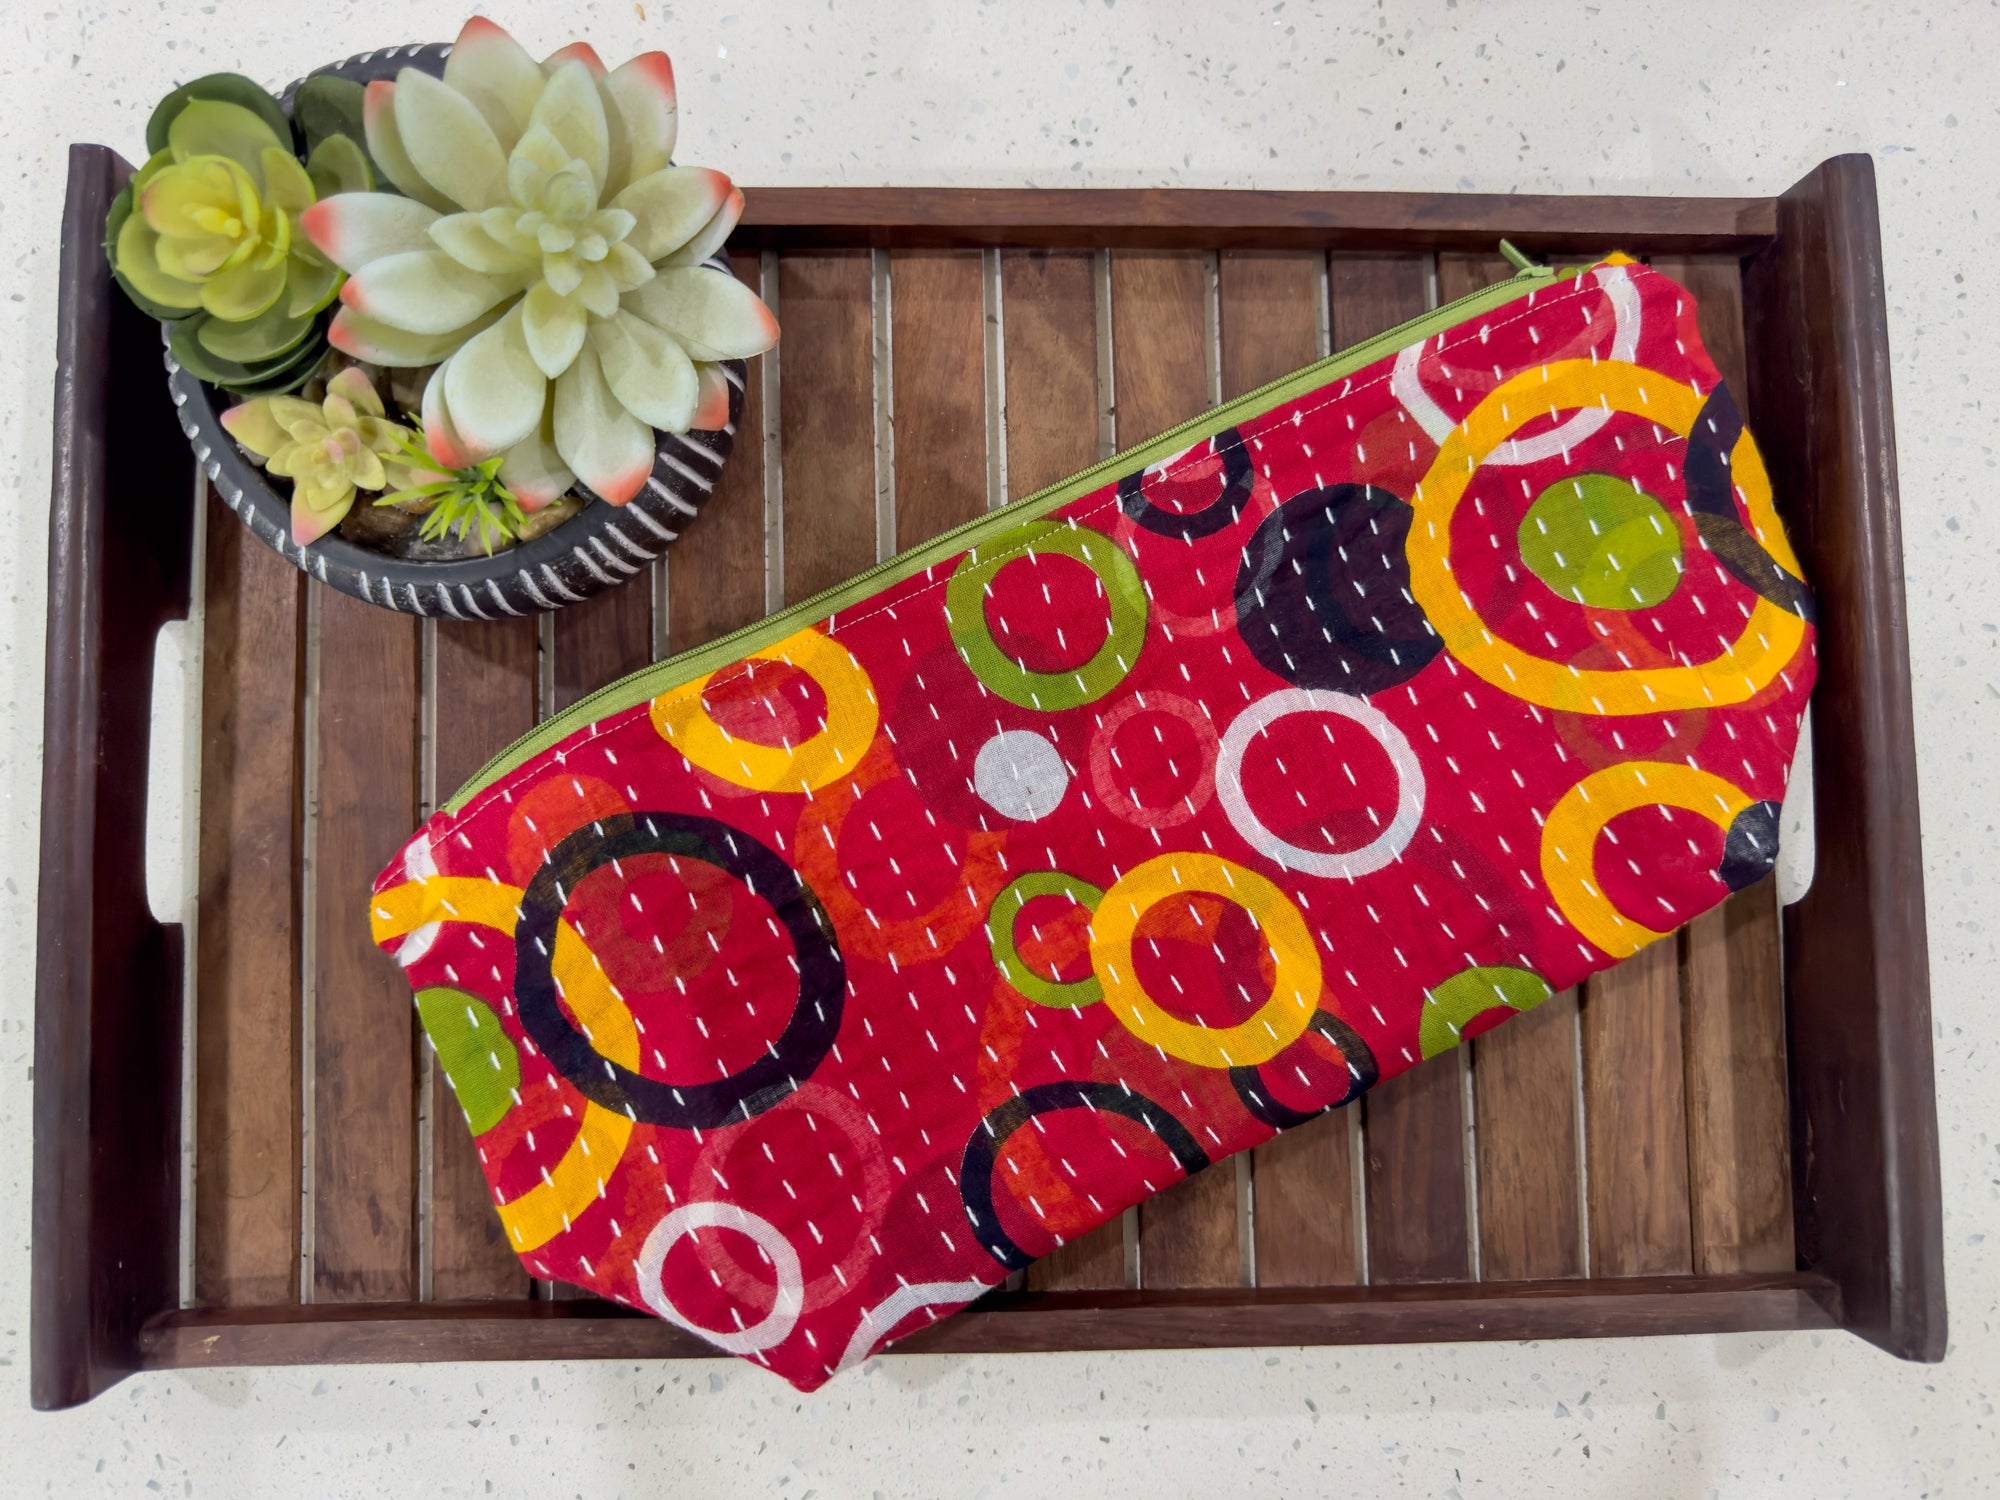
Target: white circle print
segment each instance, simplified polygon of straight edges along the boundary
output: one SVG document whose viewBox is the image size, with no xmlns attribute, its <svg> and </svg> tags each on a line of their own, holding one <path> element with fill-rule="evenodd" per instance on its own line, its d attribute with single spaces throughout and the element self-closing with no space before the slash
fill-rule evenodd
<svg viewBox="0 0 2000 1500">
<path fill-rule="evenodd" d="M 1057 810 L 1067 790 L 1069 774 L 1059 754 L 1047 738 L 1031 730 L 1009 730 L 994 734 L 980 749 L 975 759 L 974 786 L 979 796 L 998 813 L 1015 821 L 1036 822 Z"/>
<path fill-rule="evenodd" d="M 1384 868 L 1399 857 L 1420 825 L 1425 799 L 1425 782 L 1416 754 L 1402 732 L 1379 710 L 1360 698 L 1322 689 L 1290 688 L 1274 692 L 1246 707 L 1230 725 L 1223 739 L 1216 770 L 1217 795 L 1233 827 L 1253 848 L 1284 868 L 1329 878 L 1355 879 Z M 1398 801 L 1394 817 L 1373 841 L 1352 851 L 1310 850 L 1281 839 L 1259 819 L 1250 806 L 1243 784 L 1243 760 L 1252 741 L 1276 720 L 1300 713 L 1326 713 L 1346 718 L 1367 731 L 1387 755 L 1398 777 Z"/>
<path fill-rule="evenodd" d="M 652 1311 L 725 1352 L 748 1356 L 779 1344 L 790 1334 L 802 1311 L 803 1282 L 800 1258 L 783 1233 L 767 1220 L 736 1205 L 716 1200 L 687 1204 L 669 1213 L 651 1230 L 634 1267 L 641 1294 Z M 684 1236 L 704 1228 L 730 1229 L 753 1239 L 770 1259 L 776 1273 L 776 1291 L 772 1307 L 761 1320 L 733 1332 L 701 1327 L 682 1314 L 668 1297 L 662 1279 L 666 1254 Z"/>
</svg>

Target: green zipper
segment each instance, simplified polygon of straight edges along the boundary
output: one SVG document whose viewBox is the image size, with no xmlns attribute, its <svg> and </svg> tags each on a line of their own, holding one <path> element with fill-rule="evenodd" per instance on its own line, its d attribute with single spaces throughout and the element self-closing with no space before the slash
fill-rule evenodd
<svg viewBox="0 0 2000 1500">
<path fill-rule="evenodd" d="M 658 696 L 794 633 L 802 624 L 830 616 L 991 536 L 1041 516 L 1136 468 L 1142 468 L 1188 447 L 1194 436 L 1222 430 L 1354 371 L 1439 330 L 1532 293 L 1539 285 L 1577 273 L 1531 264 L 1504 240 L 1501 249 L 1519 269 L 1514 277 L 1455 300 L 1194 417 L 1040 491 L 964 523 L 813 596 L 700 646 L 654 663 L 588 695 L 525 734 L 490 759 L 442 807 L 447 814 L 460 812 L 472 796 L 514 767 L 555 746 L 580 727 Z"/>
</svg>

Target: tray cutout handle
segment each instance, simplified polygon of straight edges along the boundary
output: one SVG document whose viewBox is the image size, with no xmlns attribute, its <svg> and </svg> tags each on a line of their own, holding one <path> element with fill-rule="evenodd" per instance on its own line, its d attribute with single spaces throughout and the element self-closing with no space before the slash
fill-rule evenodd
<svg viewBox="0 0 2000 1500">
<path fill-rule="evenodd" d="M 188 614 L 194 516 L 186 447 L 162 376 L 158 329 L 116 289 L 100 244 L 105 213 L 131 168 L 106 147 L 72 146 L 62 239 L 55 401 L 36 995 L 31 1346 L 31 1399 L 41 1409 L 85 1401 L 138 1366 L 140 1324 L 179 1302 L 182 930 L 154 919 L 146 895 L 145 850 L 154 642 L 162 624 Z"/>
</svg>

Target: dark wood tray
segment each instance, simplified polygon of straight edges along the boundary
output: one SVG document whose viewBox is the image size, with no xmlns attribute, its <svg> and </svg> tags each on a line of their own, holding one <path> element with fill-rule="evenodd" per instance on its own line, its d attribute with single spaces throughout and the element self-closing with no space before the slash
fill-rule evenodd
<svg viewBox="0 0 2000 1500">
<path fill-rule="evenodd" d="M 1539 1337 L 1843 1326 L 1905 1358 L 1938 1359 L 1946 1340 L 1925 934 L 1882 279 L 1871 162 L 1838 157 L 1776 199 L 1565 198 L 1160 191 L 755 190 L 733 251 L 784 322 L 782 353 L 755 372 L 737 452 L 707 509 L 652 577 L 542 621 L 420 624 L 306 583 L 197 488 L 165 395 L 156 332 L 112 291 L 96 242 L 105 207 L 128 168 L 103 148 L 74 149 L 64 244 L 51 540 L 35 1115 L 33 1398 L 43 1408 L 82 1402 L 135 1368 L 313 1361 L 683 1356 L 707 1351 L 677 1328 L 530 1282 L 501 1244 L 467 1137 L 421 1041 L 402 976 L 370 946 L 360 892 L 431 804 L 537 717 L 667 651 L 688 648 L 1203 408 L 1502 274 L 1497 238 L 1564 260 L 1618 248 L 1651 258 L 1701 297 L 1705 338 L 1752 417 L 1821 608 L 1816 883 L 1781 919 L 1768 882 L 1561 1000 L 1157 1200 L 900 1347 L 960 1351 Z M 199 594 L 203 607 L 199 904 L 193 939 L 149 916 L 141 873 L 154 636 Z M 181 1141 L 192 1132 L 192 1206 L 184 1218 Z M 194 995 L 181 985 L 183 942 L 194 943 Z"/>
</svg>

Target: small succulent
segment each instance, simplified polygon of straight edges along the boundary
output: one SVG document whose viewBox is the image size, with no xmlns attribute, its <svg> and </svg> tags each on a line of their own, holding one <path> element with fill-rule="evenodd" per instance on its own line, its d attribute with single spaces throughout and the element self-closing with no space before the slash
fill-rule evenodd
<svg viewBox="0 0 2000 1500">
<path fill-rule="evenodd" d="M 291 536 L 300 547 L 317 540 L 338 524 L 351 508 L 358 490 L 379 491 L 423 482 L 408 462 L 398 456 L 416 435 L 409 429 L 387 419 L 383 403 L 365 372 L 351 366 L 332 378 L 320 403 L 287 395 L 259 397 L 230 408 L 220 419 L 233 438 L 261 460 L 268 473 L 292 479 Z"/>
<path fill-rule="evenodd" d="M 539 63 L 494 22 L 474 17 L 460 33 L 440 80 L 412 68 L 367 88 L 365 122 L 369 151 L 399 193 L 345 193 L 320 201 L 301 221 L 314 244 L 350 274 L 328 337 L 342 351 L 384 367 L 438 365 L 421 402 L 425 438 L 438 464 L 452 470 L 502 457 L 499 476 L 529 509 L 550 503 L 580 478 L 596 495 L 620 505 L 637 493 L 654 464 L 654 431 L 722 426 L 729 396 L 718 362 L 765 352 L 779 335 L 769 308 L 732 276 L 704 266 L 740 219 L 743 197 L 719 171 L 671 165 L 678 114 L 671 65 L 662 52 L 642 54 L 609 73 L 590 48 L 578 43 Z"/>
<path fill-rule="evenodd" d="M 352 135 L 336 134 L 319 138 L 305 164 L 294 153 L 292 124 L 271 96 L 246 78 L 221 73 L 184 86 L 162 101 L 148 126 L 149 155 L 107 217 L 107 248 L 117 280 L 143 309 L 176 325 L 171 339 L 177 358 L 196 375 L 226 388 L 243 392 L 290 388 L 309 378 L 324 348 L 322 311 L 333 302 L 344 276 L 297 228 L 298 217 L 324 193 L 368 188 L 374 179 L 365 154 Z"/>
<path fill-rule="evenodd" d="M 396 506 L 425 513 L 419 536 L 431 541 L 451 532 L 463 543 L 475 528 L 482 548 L 489 557 L 497 543 L 518 541 L 527 519 L 514 494 L 497 478 L 503 459 L 496 456 L 459 470 L 440 470 L 431 455 L 410 436 L 398 436 L 398 448 L 407 467 L 409 482 L 375 501 L 376 506 Z"/>
</svg>

